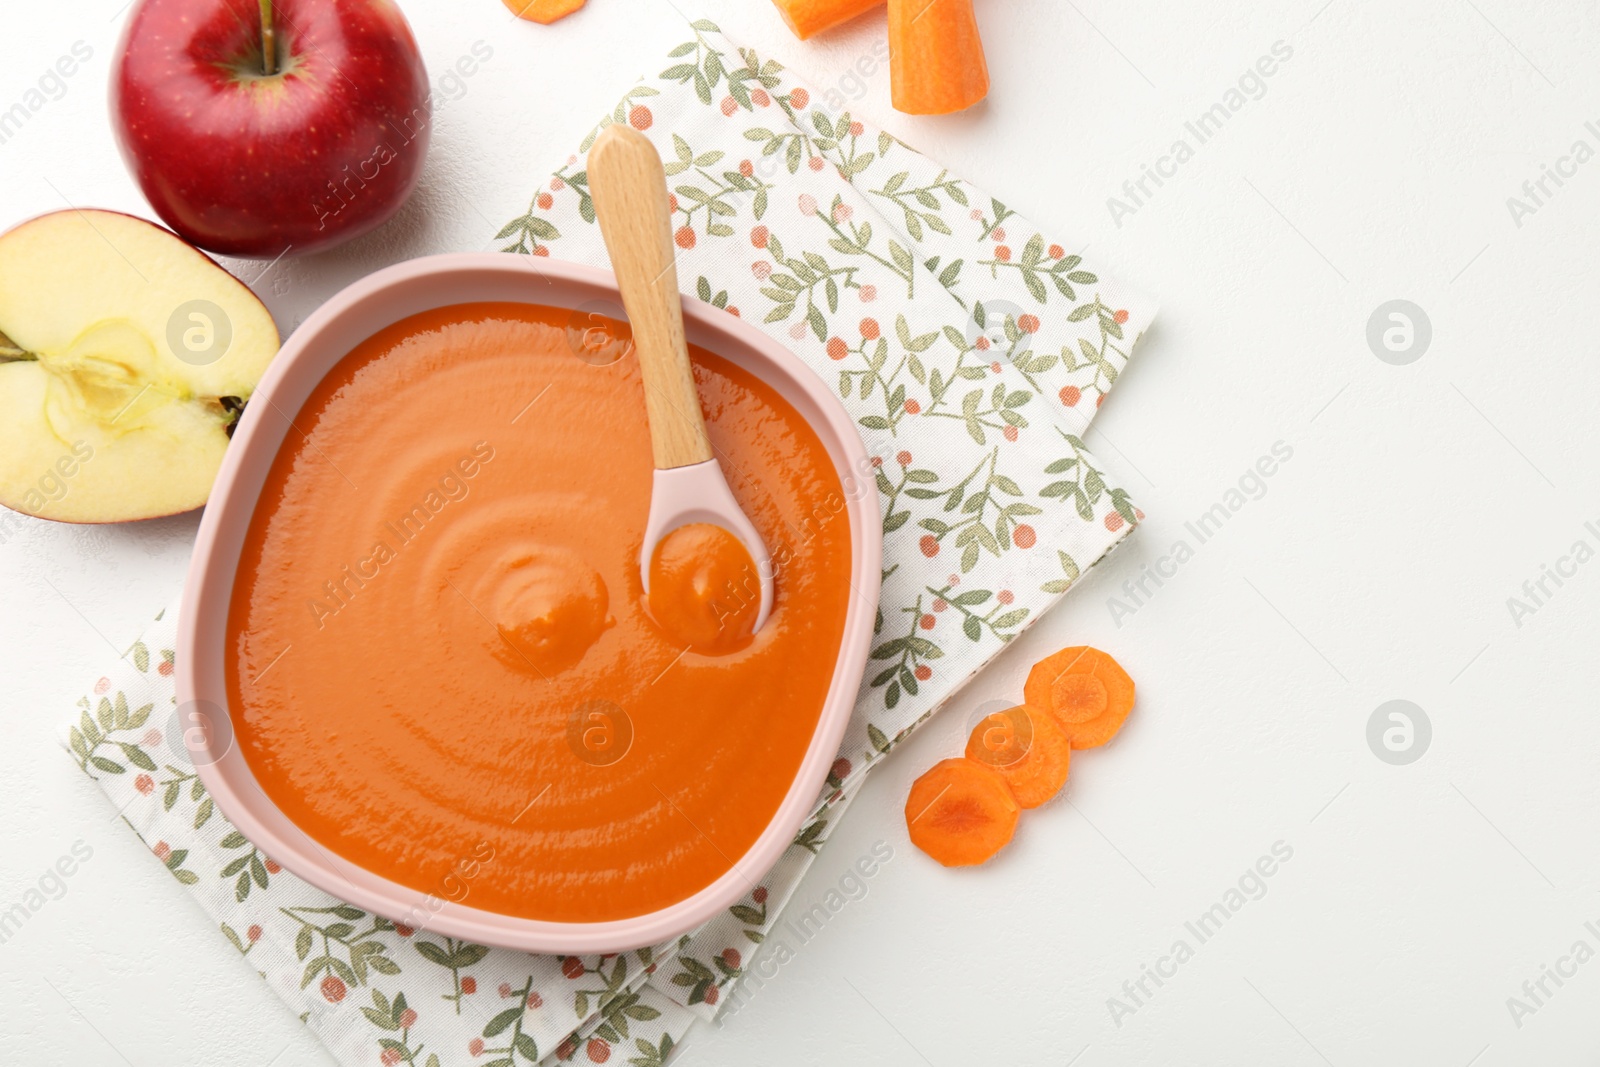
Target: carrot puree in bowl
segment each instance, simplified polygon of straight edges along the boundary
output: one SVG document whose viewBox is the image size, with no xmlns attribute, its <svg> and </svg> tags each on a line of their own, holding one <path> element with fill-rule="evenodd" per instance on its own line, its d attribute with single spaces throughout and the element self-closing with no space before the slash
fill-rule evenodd
<svg viewBox="0 0 1600 1067">
<path fill-rule="evenodd" d="M 753 636 L 760 603 L 759 577 L 754 562 L 734 533 L 710 523 L 689 523 L 667 533 L 657 544 L 651 563 L 650 593 L 646 599 L 651 613 L 664 632 L 677 643 L 696 651 L 720 656 L 746 646 Z"/>
<path fill-rule="evenodd" d="M 313 390 L 273 463 L 243 547 L 228 616 L 226 679 L 237 745 L 262 789 L 285 815 L 330 852 L 414 890 L 515 917 L 592 923 L 642 915 L 682 901 L 729 871 L 766 828 L 788 792 L 815 731 L 834 671 L 850 597 L 851 537 L 840 480 L 819 437 L 775 390 L 730 361 L 690 348 L 711 440 L 737 499 L 780 564 L 770 619 L 751 636 L 744 606 L 754 587 L 726 580 L 729 556 L 697 570 L 692 559 L 655 557 L 679 580 L 667 602 L 696 633 L 693 641 L 676 640 L 648 610 L 638 566 L 653 473 L 641 381 L 620 323 L 573 338 L 570 311 L 506 302 L 446 306 L 400 321 L 358 346 Z"/>
</svg>

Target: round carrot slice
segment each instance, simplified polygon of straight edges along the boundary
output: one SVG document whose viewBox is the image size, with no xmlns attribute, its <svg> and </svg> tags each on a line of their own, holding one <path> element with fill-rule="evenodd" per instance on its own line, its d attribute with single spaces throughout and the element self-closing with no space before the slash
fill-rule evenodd
<svg viewBox="0 0 1600 1067">
<path fill-rule="evenodd" d="M 1032 747 L 1034 724 L 1037 718 L 1025 704 L 1003 710 L 992 712 L 974 724 L 966 749 L 966 757 L 993 767 L 1000 768 L 1017 763 L 1025 758 Z"/>
<path fill-rule="evenodd" d="M 1040 660 L 1030 672 L 1024 690 L 1028 703 L 1049 708 L 1071 740 L 1071 748 L 1080 749 L 1103 745 L 1118 732 L 1134 704 L 1135 688 L 1133 680 L 1114 658 L 1099 650 L 1084 646 L 1073 646 Z"/>
<path fill-rule="evenodd" d="M 1071 748 L 1070 739 L 1050 713 L 1044 710 L 1023 705 L 990 715 L 977 725 L 968 740 L 966 755 L 968 759 L 994 767 L 1006 782 L 1020 807 L 1026 809 L 1036 808 L 1056 796 L 1068 778 Z"/>
<path fill-rule="evenodd" d="M 1013 838 L 1021 807 L 997 769 L 964 757 L 940 761 L 913 783 L 904 810 L 911 842 L 944 866 L 966 866 L 984 863 Z"/>
<path fill-rule="evenodd" d="M 1052 689 L 1055 680 L 1062 675 L 1069 673 L 1094 651 L 1086 646 L 1075 646 L 1065 648 L 1042 659 L 1031 669 L 1024 686 L 1025 703 L 1054 711 Z"/>
</svg>

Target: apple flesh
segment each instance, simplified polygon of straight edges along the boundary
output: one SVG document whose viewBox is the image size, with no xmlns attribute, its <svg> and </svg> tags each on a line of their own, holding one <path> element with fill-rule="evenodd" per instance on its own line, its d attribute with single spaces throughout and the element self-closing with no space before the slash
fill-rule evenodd
<svg viewBox="0 0 1600 1067">
<path fill-rule="evenodd" d="M 280 345 L 271 315 L 248 288 L 195 249 L 159 226 L 120 213 L 73 209 L 41 216 L 0 235 L 0 504 L 39 517 L 72 522 L 109 522 L 148 518 L 191 510 L 205 503 L 231 435 L 232 425 Z"/>
<path fill-rule="evenodd" d="M 426 69 L 404 15 L 387 0 L 138 0 L 129 16 L 111 75 L 111 107 L 119 149 L 158 216 L 189 242 L 222 255 L 265 258 L 316 251 L 371 230 L 396 212 L 418 182 L 425 158 L 432 112 Z"/>
</svg>

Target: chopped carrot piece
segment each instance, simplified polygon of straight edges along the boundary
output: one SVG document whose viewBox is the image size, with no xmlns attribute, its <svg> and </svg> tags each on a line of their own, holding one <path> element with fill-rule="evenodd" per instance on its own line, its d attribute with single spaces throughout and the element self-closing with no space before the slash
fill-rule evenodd
<svg viewBox="0 0 1600 1067">
<path fill-rule="evenodd" d="M 988 93 L 989 77 L 971 0 L 889 0 L 888 26 L 891 70 L 891 95 L 894 108 L 907 114 L 944 114 L 962 110 L 982 100 Z"/>
<path fill-rule="evenodd" d="M 937 763 L 914 782 L 905 804 L 905 818 L 912 843 L 944 866 L 978 865 L 988 860 L 1012 839 L 1020 814 L 1020 806 L 1000 772 L 989 766 L 967 758 L 952 758 Z"/>
<path fill-rule="evenodd" d="M 550 24 L 575 12 L 585 5 L 586 0 L 502 0 L 506 7 L 521 19 L 543 24 Z"/>
<path fill-rule="evenodd" d="M 988 716 L 975 727 L 966 747 L 966 758 L 993 766 L 1005 781 L 1022 809 L 1037 808 L 1055 796 L 1068 780 L 1071 746 L 1068 736 L 1050 713 L 1043 709 L 1021 705 Z"/>
<path fill-rule="evenodd" d="M 800 40 L 804 40 L 838 26 L 882 5 L 885 0 L 773 0 L 783 20 Z"/>
<path fill-rule="evenodd" d="M 1074 749 L 1097 747 L 1106 743 L 1120 730 L 1135 702 L 1135 685 L 1129 674 L 1110 656 L 1098 650 L 1079 646 L 1065 649 L 1036 663 L 1023 688 L 1028 703 L 1048 708 L 1066 732 Z"/>
</svg>

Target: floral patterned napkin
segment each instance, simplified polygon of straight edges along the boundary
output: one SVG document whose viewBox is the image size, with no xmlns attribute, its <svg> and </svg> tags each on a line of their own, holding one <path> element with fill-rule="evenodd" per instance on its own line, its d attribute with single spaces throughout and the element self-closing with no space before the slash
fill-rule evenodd
<svg viewBox="0 0 1600 1067">
<path fill-rule="evenodd" d="M 344 1064 L 521 1066 L 560 1061 L 662 1064 L 697 1018 L 713 1016 L 734 997 L 746 967 L 868 770 L 1123 538 L 1142 516 L 1080 439 L 1155 310 L 1149 300 L 1112 282 L 1005 206 L 819 95 L 775 62 L 733 45 L 702 20 L 658 74 L 635 85 L 601 125 L 626 121 L 653 139 L 668 165 L 680 278 L 686 289 L 766 330 L 835 387 L 859 425 L 873 460 L 885 531 L 884 583 L 869 667 L 846 738 L 811 820 L 760 887 L 717 920 L 665 947 L 597 958 L 537 956 L 466 943 L 393 923 L 317 891 L 282 870 L 223 819 L 194 773 L 174 714 L 173 613 L 167 613 L 82 700 L 66 741 L 73 757 L 103 788 L 169 871 L 191 890 L 225 935 Z M 499 234 L 509 252 L 607 264 L 582 166 L 593 133 Z"/>
</svg>

